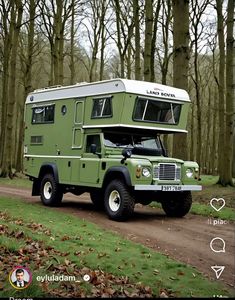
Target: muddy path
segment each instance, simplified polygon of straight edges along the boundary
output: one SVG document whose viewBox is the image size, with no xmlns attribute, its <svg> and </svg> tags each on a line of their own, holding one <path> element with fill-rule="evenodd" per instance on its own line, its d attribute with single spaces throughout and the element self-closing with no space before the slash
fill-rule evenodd
<svg viewBox="0 0 235 300">
<path fill-rule="evenodd" d="M 92 222 L 103 228 L 111 230 L 135 242 L 144 244 L 144 245 L 179 261 L 189 264 L 193 266 L 211 280 L 218 280 L 222 282 L 227 286 L 231 288 L 235 288 L 235 238 L 234 223 L 230 221 L 226 224 L 221 224 L 213 225 L 213 218 L 198 216 L 191 214 L 186 215 L 185 217 L 180 219 L 174 218 L 167 218 L 162 210 L 140 205 L 136 205 L 133 217 L 128 222 L 117 222 L 109 220 L 105 212 L 95 211 L 94 207 L 90 199 L 89 194 L 85 194 L 78 197 L 71 194 L 65 194 L 63 199 L 62 206 L 58 208 L 48 208 L 65 212 Z M 19 197 L 31 203 L 42 205 L 39 197 L 32 197 L 30 189 L 16 188 L 4 186 L 0 186 L 0 194 L 15 197 Z M 210 248 L 210 244 L 213 238 L 219 238 L 224 240 L 225 244 L 225 253 L 219 252 L 215 252 Z M 219 279 L 216 279 L 215 273 L 212 269 L 211 266 L 224 266 L 225 268 Z M 220 241 L 214 240 L 213 246 L 214 250 L 218 251 L 220 246 Z M 4 209 L 0 202 L 0 210 Z"/>
</svg>

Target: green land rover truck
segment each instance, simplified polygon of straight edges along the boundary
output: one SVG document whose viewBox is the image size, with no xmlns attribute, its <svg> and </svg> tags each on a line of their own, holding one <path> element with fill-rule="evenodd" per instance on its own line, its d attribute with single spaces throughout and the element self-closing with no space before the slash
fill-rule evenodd
<svg viewBox="0 0 235 300">
<path fill-rule="evenodd" d="M 122 79 L 114 79 L 99 82 L 77 84 L 70 86 L 57 86 L 36 90 L 28 95 L 25 105 L 24 173 L 33 181 L 32 195 L 40 195 L 43 205 L 54 206 L 60 205 L 64 193 L 70 192 L 76 195 L 88 192 L 96 208 L 104 208 L 109 218 L 118 221 L 128 219 L 133 212 L 136 203 L 147 205 L 154 201 L 160 202 L 167 216 L 182 217 L 188 213 L 192 204 L 191 190 L 202 190 L 198 184 L 199 176 L 199 165 L 195 162 L 168 157 L 160 137 L 163 134 L 187 133 L 186 126 L 188 110 L 190 103 L 189 95 L 186 91 L 168 86 L 148 82 Z"/>
</svg>

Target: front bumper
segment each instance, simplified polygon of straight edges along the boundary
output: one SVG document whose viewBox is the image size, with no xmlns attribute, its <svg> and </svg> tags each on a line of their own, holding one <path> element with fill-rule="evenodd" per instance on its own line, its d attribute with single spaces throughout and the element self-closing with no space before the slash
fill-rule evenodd
<svg viewBox="0 0 235 300">
<path fill-rule="evenodd" d="M 134 190 L 147 191 L 166 191 L 164 192 L 171 191 L 198 191 L 202 190 L 202 186 L 198 185 L 135 185 L 134 188 Z"/>
</svg>

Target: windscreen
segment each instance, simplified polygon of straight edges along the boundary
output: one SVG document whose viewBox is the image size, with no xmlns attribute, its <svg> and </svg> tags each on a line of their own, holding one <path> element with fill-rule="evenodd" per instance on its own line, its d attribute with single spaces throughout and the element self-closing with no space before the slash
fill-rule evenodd
<svg viewBox="0 0 235 300">
<path fill-rule="evenodd" d="M 108 133 L 104 133 L 104 140 L 105 146 L 110 147 L 114 147 L 127 148 L 125 147 L 132 148 L 144 148 L 161 151 L 162 149 L 161 143 L 159 137 L 157 136 L 143 136 L 131 134 L 126 134 Z"/>
</svg>

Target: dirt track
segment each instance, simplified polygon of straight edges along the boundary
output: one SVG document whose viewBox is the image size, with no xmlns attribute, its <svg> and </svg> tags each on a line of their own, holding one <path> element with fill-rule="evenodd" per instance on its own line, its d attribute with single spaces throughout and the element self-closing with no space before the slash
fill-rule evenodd
<svg viewBox="0 0 235 300">
<path fill-rule="evenodd" d="M 85 219 L 97 224 L 101 227 L 111 230 L 135 242 L 141 243 L 149 247 L 180 261 L 191 265 L 195 267 L 201 272 L 212 280 L 216 280 L 215 273 L 210 266 L 226 266 L 219 280 L 231 288 L 235 288 L 235 241 L 234 224 L 230 220 L 229 224 L 217 225 L 208 224 L 209 218 L 189 214 L 182 219 L 168 218 L 165 216 L 164 212 L 158 209 L 137 205 L 132 219 L 127 222 L 116 222 L 109 220 L 104 212 L 99 212 L 95 211 L 88 194 L 77 197 L 70 194 L 66 194 L 60 208 L 54 208 L 52 209 L 63 211 Z M 31 197 L 31 191 L 26 189 L 0 186 L 0 194 L 20 197 L 32 203 L 41 205 L 39 197 Z M 219 253 L 213 252 L 210 248 L 210 241 L 216 237 L 222 238 L 226 242 L 225 253 Z M 215 241 L 213 245 L 215 250 L 219 250 L 219 243 Z"/>
</svg>

